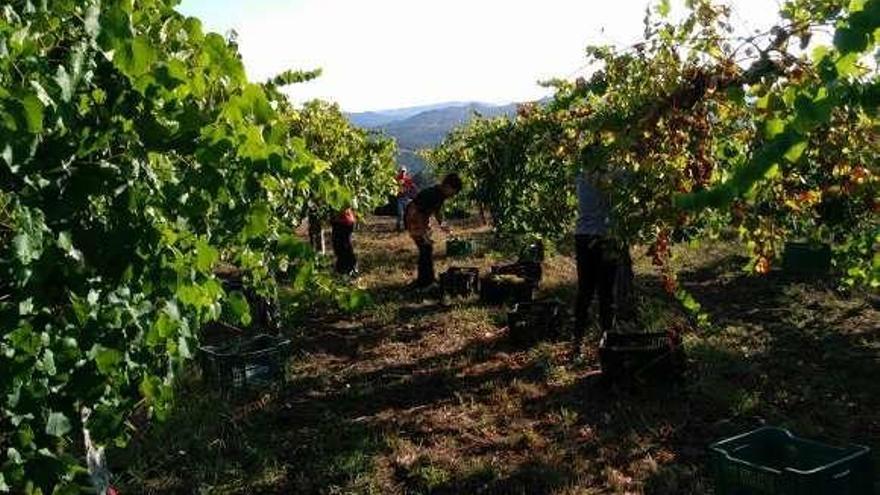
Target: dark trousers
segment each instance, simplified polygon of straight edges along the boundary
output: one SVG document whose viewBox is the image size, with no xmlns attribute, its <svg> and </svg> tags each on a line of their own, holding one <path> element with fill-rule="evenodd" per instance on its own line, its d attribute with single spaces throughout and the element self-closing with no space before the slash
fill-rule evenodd
<svg viewBox="0 0 880 495">
<path fill-rule="evenodd" d="M 318 216 L 314 214 L 308 214 L 308 232 L 310 244 L 315 251 L 321 251 L 321 245 L 322 227 L 321 222 Z"/>
<path fill-rule="evenodd" d="M 357 262 L 356 257 L 352 243 L 353 226 L 333 222 L 332 225 L 332 245 L 336 258 L 335 268 L 338 274 L 346 274 L 355 270 Z"/>
<path fill-rule="evenodd" d="M 588 320 L 589 308 L 592 302 L 594 293 L 598 292 L 599 304 L 599 320 L 602 331 L 606 332 L 611 330 L 614 322 L 614 289 L 617 267 L 617 263 L 615 253 L 609 251 L 607 244 L 600 236 L 578 235 L 575 237 L 578 278 L 578 291 L 575 309 L 576 319 L 575 336 L 579 341 L 583 339 Z"/>
<path fill-rule="evenodd" d="M 436 281 L 434 266 L 433 255 L 433 243 L 429 241 L 422 241 L 417 243 L 419 253 L 418 260 L 418 273 L 417 282 L 421 285 L 428 285 Z"/>
</svg>

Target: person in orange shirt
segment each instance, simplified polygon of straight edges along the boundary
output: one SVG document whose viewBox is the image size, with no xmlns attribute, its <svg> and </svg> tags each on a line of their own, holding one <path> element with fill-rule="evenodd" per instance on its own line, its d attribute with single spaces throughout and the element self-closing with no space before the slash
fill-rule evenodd
<svg viewBox="0 0 880 495">
<path fill-rule="evenodd" d="M 435 217 L 441 229 L 449 231 L 443 222 L 442 210 L 445 200 L 457 194 L 462 188 L 462 180 L 457 174 L 451 173 L 444 178 L 441 184 L 423 190 L 407 205 L 405 218 L 407 230 L 419 250 L 417 280 L 411 284 L 412 288 L 421 289 L 431 286 L 436 280 L 433 259 L 433 241 L 431 237 L 430 217 Z"/>
</svg>

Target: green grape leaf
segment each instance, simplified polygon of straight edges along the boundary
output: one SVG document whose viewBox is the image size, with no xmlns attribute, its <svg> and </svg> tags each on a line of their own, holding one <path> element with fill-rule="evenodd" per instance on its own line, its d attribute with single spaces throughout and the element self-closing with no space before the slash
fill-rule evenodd
<svg viewBox="0 0 880 495">
<path fill-rule="evenodd" d="M 241 323 L 244 327 L 251 323 L 252 319 L 248 302 L 243 293 L 239 291 L 235 291 L 230 293 L 227 299 L 228 305 L 232 312 L 232 315 L 236 321 Z"/>
<path fill-rule="evenodd" d="M 119 69 L 130 77 L 136 78 L 149 72 L 157 57 L 155 50 L 150 44 L 149 40 L 142 36 L 138 36 L 118 49 L 114 55 L 114 62 Z"/>
<path fill-rule="evenodd" d="M 199 240 L 196 245 L 196 266 L 199 271 L 204 272 L 209 272 L 213 267 L 219 258 L 219 251 L 205 241 Z"/>
<path fill-rule="evenodd" d="M 130 17 L 132 9 L 132 4 L 131 0 L 112 0 L 108 1 L 103 1 L 101 5 L 100 30 L 98 37 L 98 43 L 103 49 L 108 51 L 117 49 L 127 40 L 131 38 L 131 21 Z"/>
<path fill-rule="evenodd" d="M 661 0 L 657 6 L 657 11 L 660 16 L 664 17 L 668 17 L 671 11 L 671 5 L 670 0 Z"/>
<path fill-rule="evenodd" d="M 783 119 L 775 118 L 774 119 L 768 120 L 765 127 L 765 135 L 769 140 L 785 131 L 786 122 Z"/>
<path fill-rule="evenodd" d="M 60 65 L 56 71 L 54 78 L 54 80 L 60 89 L 62 101 L 67 102 L 71 101 L 74 91 L 74 81 L 72 77 L 64 66 Z"/>
<path fill-rule="evenodd" d="M 809 143 L 806 141 L 801 141 L 792 145 L 784 155 L 785 159 L 792 163 L 798 162 L 803 155 L 807 148 Z"/>
<path fill-rule="evenodd" d="M 44 105 L 36 95 L 29 94 L 18 100 L 21 107 L 27 130 L 32 133 L 35 134 L 42 132 L 43 128 L 43 116 Z"/>
<path fill-rule="evenodd" d="M 246 239 L 252 239 L 260 236 L 266 233 L 269 228 L 269 222 L 271 213 L 267 205 L 260 203 L 252 208 L 248 216 L 248 221 L 243 233 Z"/>
<path fill-rule="evenodd" d="M 95 362 L 99 372 L 106 375 L 113 374 L 117 365 L 122 362 L 124 358 L 123 353 L 118 350 L 105 347 L 97 344 L 90 350 L 90 356 Z"/>
<path fill-rule="evenodd" d="M 841 53 L 846 54 L 859 53 L 864 51 L 868 47 L 869 41 L 868 34 L 849 27 L 843 27 L 836 30 L 834 38 L 834 45 Z"/>
<path fill-rule="evenodd" d="M 72 427 L 70 421 L 63 413 L 57 412 L 51 412 L 48 417 L 45 430 L 46 434 L 56 437 L 62 437 L 71 431 Z"/>
<path fill-rule="evenodd" d="M 204 37 L 201 20 L 193 17 L 189 17 L 184 20 L 183 28 L 186 33 L 190 41 L 194 43 L 198 43 L 202 41 Z"/>
<path fill-rule="evenodd" d="M 97 2 L 92 2 L 87 9 L 84 20 L 84 26 L 87 34 L 91 39 L 95 39 L 100 33 L 101 28 L 100 19 L 100 4 Z"/>
<path fill-rule="evenodd" d="M 840 57 L 835 63 L 835 67 L 839 75 L 845 77 L 854 76 L 858 74 L 859 70 L 858 62 L 859 58 L 859 53 L 848 53 L 850 54 Z"/>
</svg>

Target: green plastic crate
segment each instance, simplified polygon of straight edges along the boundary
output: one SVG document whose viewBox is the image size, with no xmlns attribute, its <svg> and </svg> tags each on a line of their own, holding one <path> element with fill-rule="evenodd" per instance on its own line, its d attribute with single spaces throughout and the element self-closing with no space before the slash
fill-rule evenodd
<svg viewBox="0 0 880 495">
<path fill-rule="evenodd" d="M 785 244 L 785 249 L 783 255 L 783 269 L 787 272 L 801 274 L 827 274 L 831 268 L 832 255 L 831 248 L 828 244 L 816 244 L 805 242 L 790 242 Z"/>
<path fill-rule="evenodd" d="M 472 255 L 475 251 L 475 246 L 473 241 L 460 239 L 449 239 L 446 244 L 446 256 L 459 257 Z"/>
<path fill-rule="evenodd" d="M 873 467 L 869 448 L 861 446 L 836 447 L 796 437 L 787 430 L 773 427 L 765 427 L 710 445 L 711 465 L 718 495 L 869 495 L 873 493 Z"/>
</svg>

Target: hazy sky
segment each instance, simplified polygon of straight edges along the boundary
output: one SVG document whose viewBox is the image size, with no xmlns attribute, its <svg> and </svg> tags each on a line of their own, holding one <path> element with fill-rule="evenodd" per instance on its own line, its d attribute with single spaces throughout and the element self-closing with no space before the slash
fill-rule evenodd
<svg viewBox="0 0 880 495">
<path fill-rule="evenodd" d="M 184 0 L 179 11 L 201 18 L 208 30 L 224 33 L 232 28 L 238 32 L 240 47 L 249 76 L 259 81 L 290 68 L 307 69 L 322 67 L 325 74 L 314 82 L 293 86 L 289 92 L 297 102 L 317 97 L 338 102 L 349 112 L 401 107 L 449 101 L 480 101 L 500 103 L 534 100 L 549 93 L 536 83 L 546 78 L 575 76 L 585 65 L 584 47 L 596 43 L 631 44 L 639 39 L 646 7 L 655 3 L 647 0 L 238 0 Z M 727 0 L 734 10 L 733 22 L 745 31 L 772 26 L 776 18 L 778 0 Z"/>
</svg>

